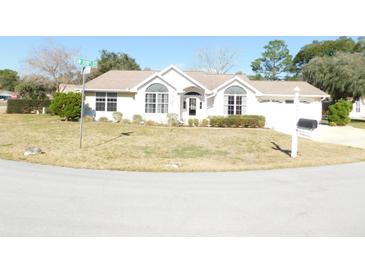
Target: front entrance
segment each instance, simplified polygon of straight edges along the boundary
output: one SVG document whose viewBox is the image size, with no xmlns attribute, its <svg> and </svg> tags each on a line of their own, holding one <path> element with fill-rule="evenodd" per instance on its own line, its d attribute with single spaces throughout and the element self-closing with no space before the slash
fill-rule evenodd
<svg viewBox="0 0 365 274">
<path fill-rule="evenodd" d="M 189 102 L 189 116 L 196 116 L 196 111 L 197 99 L 195 98 L 188 98 Z"/>
<path fill-rule="evenodd" d="M 181 112 L 182 116 L 181 116 L 184 122 L 187 123 L 190 118 L 195 119 L 201 119 L 205 118 L 201 116 L 204 114 L 203 107 L 203 97 L 200 93 L 194 92 L 188 92 L 181 97 L 181 107 L 182 105 Z"/>
</svg>

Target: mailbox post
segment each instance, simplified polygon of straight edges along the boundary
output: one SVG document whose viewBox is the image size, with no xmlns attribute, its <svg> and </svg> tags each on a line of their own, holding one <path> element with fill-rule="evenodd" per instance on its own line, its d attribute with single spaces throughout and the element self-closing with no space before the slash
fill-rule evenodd
<svg viewBox="0 0 365 274">
<path fill-rule="evenodd" d="M 299 104 L 300 106 L 299 95 L 300 91 L 299 87 L 295 87 L 293 91 L 294 91 L 294 119 L 295 121 L 293 127 L 292 133 L 291 152 L 291 158 L 295 158 L 297 157 L 298 147 L 298 133 L 297 124 L 299 116 Z"/>
</svg>

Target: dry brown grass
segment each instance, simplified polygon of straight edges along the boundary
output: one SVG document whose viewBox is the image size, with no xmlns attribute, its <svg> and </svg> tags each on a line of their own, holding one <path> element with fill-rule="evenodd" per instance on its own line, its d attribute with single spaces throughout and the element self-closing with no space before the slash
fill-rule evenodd
<svg viewBox="0 0 365 274">
<path fill-rule="evenodd" d="M 357 120 L 353 119 L 349 125 L 356 128 L 365 129 L 365 120 Z"/>
<path fill-rule="evenodd" d="M 253 169 L 265 169 L 291 167 L 311 166 L 360 161 L 365 160 L 365 150 L 336 145 L 316 143 L 305 139 L 300 139 L 299 146 L 299 155 L 297 159 L 291 159 L 288 155 L 290 147 L 291 137 L 268 129 L 228 129 L 206 128 L 174 128 L 158 126 L 144 126 L 89 122 L 84 124 L 84 145 L 82 149 L 78 149 L 79 141 L 79 124 L 74 122 L 65 122 L 54 116 L 3 114 L 0 118 L 0 157 L 4 159 L 22 160 L 29 162 L 74 167 L 105 169 L 144 171 L 233 171 Z M 25 148 L 31 146 L 40 146 L 46 153 L 41 155 L 24 157 L 23 153 Z M 165 166 L 172 162 L 181 162 L 181 167 L 177 169 Z"/>
</svg>

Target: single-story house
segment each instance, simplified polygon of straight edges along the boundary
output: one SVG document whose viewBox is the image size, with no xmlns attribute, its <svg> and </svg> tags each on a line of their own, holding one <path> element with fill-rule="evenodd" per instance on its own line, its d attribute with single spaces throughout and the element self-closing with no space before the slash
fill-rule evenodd
<svg viewBox="0 0 365 274">
<path fill-rule="evenodd" d="M 17 94 L 15 92 L 3 90 L 0 90 L 0 100 L 5 100 L 17 98 Z"/>
<path fill-rule="evenodd" d="M 300 118 L 321 120 L 322 114 L 322 101 L 330 95 L 303 81 L 250 81 L 246 75 L 222 74 L 212 74 L 201 71 L 183 71 L 173 64 L 160 71 L 119 71 L 115 70 L 109 71 L 86 83 L 85 92 L 85 115 L 93 115 L 97 121 L 101 116 L 112 120 L 112 113 L 117 111 L 123 113 L 123 118 L 132 119 L 134 114 L 140 114 L 145 119 L 163 123 L 167 122 L 167 113 L 174 113 L 182 122 L 187 123 L 189 118 L 195 118 L 201 120 L 216 115 L 238 115 L 245 114 L 262 115 L 266 117 L 266 126 L 277 130 L 286 132 L 293 123 L 294 106 L 293 101 L 294 95 L 293 91 L 295 87 L 300 87 Z"/>
<path fill-rule="evenodd" d="M 357 100 L 353 103 L 353 108 L 351 112 L 350 113 L 350 118 L 355 119 L 365 119 L 365 98 L 363 97 Z"/>
<path fill-rule="evenodd" d="M 65 84 L 61 83 L 59 86 L 59 91 L 62 92 L 67 93 L 72 92 L 76 92 L 80 90 L 81 88 L 81 86 L 80 85 L 70 84 Z"/>
</svg>

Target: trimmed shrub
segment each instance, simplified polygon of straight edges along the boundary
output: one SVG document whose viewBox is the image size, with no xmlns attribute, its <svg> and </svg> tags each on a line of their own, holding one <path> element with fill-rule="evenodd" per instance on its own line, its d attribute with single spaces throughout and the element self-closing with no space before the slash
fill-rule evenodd
<svg viewBox="0 0 365 274">
<path fill-rule="evenodd" d="M 52 102 L 48 99 L 44 100 L 24 99 L 11 99 L 7 101 L 7 113 L 17 113 L 24 114 L 31 113 L 37 110 L 41 112 L 43 107 L 48 108 L 51 103 Z"/>
<path fill-rule="evenodd" d="M 122 121 L 123 114 L 120 112 L 113 112 L 112 116 L 114 120 L 114 122 L 117 122 L 118 123 Z"/>
<path fill-rule="evenodd" d="M 134 124 L 141 124 L 142 120 L 143 122 L 143 117 L 141 115 L 137 114 L 133 115 L 133 116 L 132 120 Z"/>
<path fill-rule="evenodd" d="M 97 120 L 100 122 L 109 122 L 109 119 L 107 117 L 103 116 L 104 117 L 101 117 Z"/>
<path fill-rule="evenodd" d="M 147 120 L 144 125 L 149 126 L 155 126 L 156 124 L 156 122 L 151 120 Z"/>
<path fill-rule="evenodd" d="M 193 125 L 197 127 L 199 126 L 199 120 L 198 119 L 194 119 L 193 121 Z"/>
<path fill-rule="evenodd" d="M 92 116 L 86 115 L 88 116 L 84 116 L 83 119 L 84 122 L 93 122 L 94 121 L 94 117 Z"/>
<path fill-rule="evenodd" d="M 121 123 L 122 121 L 122 124 L 131 124 L 131 121 L 128 119 L 122 119 Z"/>
<path fill-rule="evenodd" d="M 200 124 L 201 127 L 208 127 L 209 124 L 209 120 L 207 119 L 203 119 Z"/>
<path fill-rule="evenodd" d="M 212 116 L 211 118 L 210 116 L 209 122 L 210 120 L 210 125 L 213 127 L 224 127 L 225 125 L 225 121 L 226 117 L 222 116 Z"/>
<path fill-rule="evenodd" d="M 63 93 L 57 92 L 59 93 L 55 93 L 54 97 L 50 106 L 50 108 L 54 113 L 62 118 L 66 118 L 68 120 L 77 120 L 80 118 L 81 114 L 81 107 L 82 95 L 79 93 L 70 92 L 68 93 Z"/>
<path fill-rule="evenodd" d="M 227 117 L 223 116 L 214 116 L 210 117 L 210 125 L 213 127 L 235 127 L 240 128 L 238 127 L 253 128 L 263 128 L 265 125 L 265 118 L 264 116 L 254 115 L 232 115 Z"/>
<path fill-rule="evenodd" d="M 195 119 L 192 118 L 188 119 L 188 125 L 191 127 L 195 126 L 194 125 L 194 120 Z"/>
<path fill-rule="evenodd" d="M 178 115 L 174 113 L 168 113 L 167 116 L 168 125 L 171 126 L 177 126 L 178 124 Z"/>
<path fill-rule="evenodd" d="M 349 116 L 349 114 L 352 110 L 352 102 L 350 101 L 345 100 L 341 99 L 334 104 L 328 107 L 328 119 L 329 123 L 334 123 L 339 126 L 343 126 L 346 125 L 351 122 L 351 120 Z"/>
</svg>

